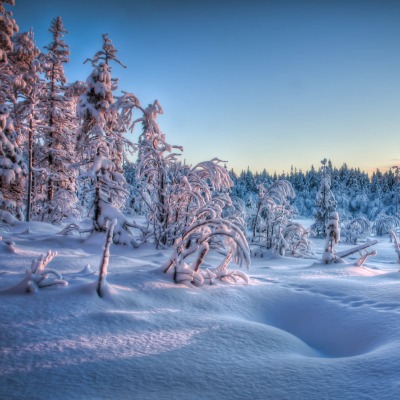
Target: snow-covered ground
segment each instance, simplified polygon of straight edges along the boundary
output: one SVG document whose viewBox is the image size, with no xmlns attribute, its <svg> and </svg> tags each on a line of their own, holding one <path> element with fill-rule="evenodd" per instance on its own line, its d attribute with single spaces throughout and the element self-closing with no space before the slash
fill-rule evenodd
<svg viewBox="0 0 400 400">
<path fill-rule="evenodd" d="M 0 399 L 342 399 L 399 399 L 400 387 L 400 274 L 393 246 L 385 236 L 377 246 L 378 255 L 369 259 L 363 267 L 352 266 L 355 257 L 348 259 L 349 264 L 322 265 L 318 260 L 275 257 L 253 258 L 249 272 L 250 284 L 232 285 L 225 283 L 197 288 L 174 284 L 170 275 L 163 274 L 161 267 L 171 254 L 171 250 L 158 250 L 150 245 L 136 249 L 112 244 L 108 278 L 110 292 L 103 298 L 98 297 L 95 285 L 104 237 L 97 237 L 84 241 L 78 237 L 64 237 L 56 234 L 61 228 L 39 223 L 30 223 L 30 233 L 22 233 L 27 227 L 23 224 L 4 232 L 0 247 Z M 59 253 L 47 267 L 57 270 L 69 284 L 65 287 L 40 289 L 32 294 L 6 290 L 22 280 L 33 259 L 50 249 Z M 3 241 L 9 239 L 15 241 L 15 253 Z M 317 258 L 321 255 L 322 241 L 317 241 Z M 215 255 L 206 260 L 212 266 Z M 349 246 L 341 243 L 338 250 Z"/>
</svg>

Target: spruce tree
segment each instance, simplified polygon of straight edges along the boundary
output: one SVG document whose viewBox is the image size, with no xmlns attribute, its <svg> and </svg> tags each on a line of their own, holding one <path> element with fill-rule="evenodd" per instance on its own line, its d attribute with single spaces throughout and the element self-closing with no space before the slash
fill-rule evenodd
<svg viewBox="0 0 400 400">
<path fill-rule="evenodd" d="M 18 33 L 18 26 L 12 16 L 11 12 L 6 11 L 3 4 L 6 3 L 13 5 L 14 1 L 8 1 L 0 0 L 0 209 L 11 213 L 21 219 L 23 219 L 23 206 L 24 194 L 23 187 L 25 178 L 27 174 L 27 167 L 23 155 L 23 146 L 24 142 L 21 130 L 18 127 L 18 122 L 15 117 L 20 116 L 19 120 L 23 119 L 23 114 L 17 112 L 18 106 L 18 97 L 20 93 L 30 88 L 30 84 L 24 78 L 23 64 L 17 56 L 19 48 L 14 42 Z"/>
<path fill-rule="evenodd" d="M 316 237 L 325 237 L 325 232 L 326 226 L 330 218 L 331 213 L 336 211 L 336 201 L 334 196 L 331 190 L 331 182 L 330 171 L 327 165 L 326 166 L 327 160 L 325 159 L 321 161 L 322 165 L 320 169 L 321 178 L 320 185 L 319 189 L 316 195 L 315 202 L 315 214 L 314 212 L 315 221 L 313 225 L 312 224 L 312 229 L 315 233 Z"/>
<path fill-rule="evenodd" d="M 60 16 L 52 19 L 50 30 L 53 40 L 45 49 L 49 50 L 47 54 L 41 54 L 41 61 L 47 81 L 41 96 L 40 104 L 42 125 L 41 132 L 42 145 L 37 158 L 37 167 L 45 170 L 43 186 L 44 190 L 42 202 L 41 219 L 48 220 L 52 222 L 58 221 L 74 213 L 77 201 L 74 169 L 70 166 L 74 162 L 75 136 L 78 121 L 75 114 L 73 100 L 65 94 L 67 81 L 64 71 L 64 64 L 69 63 L 69 47 L 62 38 L 66 32 Z"/>
<path fill-rule="evenodd" d="M 113 91 L 117 89 L 117 80 L 111 78 L 111 71 L 110 62 L 114 61 L 123 66 L 116 56 L 117 51 L 108 36 L 104 33 L 102 50 L 98 51 L 93 58 L 85 61 L 90 61 L 94 69 L 86 81 L 87 88 L 84 93 L 80 96 L 78 104 L 78 116 L 82 122 L 78 133 L 76 149 L 79 155 L 81 172 L 79 178 L 81 182 L 86 182 L 86 192 L 91 198 L 90 209 L 94 224 L 92 228 L 96 231 L 107 231 L 108 222 L 117 217 L 117 224 L 114 230 L 114 242 L 136 244 L 128 228 L 137 226 L 125 218 L 121 212 L 125 205 L 129 192 L 122 168 L 124 147 L 131 144 L 121 135 L 129 127 L 132 111 L 139 103 L 134 95 L 127 93 L 118 98 L 114 98 Z"/>
</svg>

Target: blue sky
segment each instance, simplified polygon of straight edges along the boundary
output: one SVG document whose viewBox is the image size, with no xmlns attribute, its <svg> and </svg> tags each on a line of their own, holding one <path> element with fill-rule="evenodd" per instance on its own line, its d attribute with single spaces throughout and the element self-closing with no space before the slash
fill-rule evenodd
<svg viewBox="0 0 400 400">
<path fill-rule="evenodd" d="M 60 15 L 70 33 L 65 37 L 71 48 L 71 62 L 66 69 L 70 81 L 85 80 L 91 71 L 83 62 L 101 47 L 101 33 L 108 33 L 128 69 L 114 65 L 113 76 L 120 78 L 120 89 L 135 93 L 143 104 L 159 99 L 166 113 L 158 120 L 170 143 L 184 146 L 183 158 L 192 163 L 217 157 L 229 161 L 228 166 L 240 171 L 248 166 L 253 170 L 289 171 L 291 166 L 306 169 L 326 157 L 339 167 L 343 162 L 370 171 L 400 163 L 400 1 L 304 0 L 291 1 L 231 0 L 148 0 L 144 1 L 122 0 L 64 0 L 16 0 L 16 7 L 10 7 L 22 31 L 33 27 L 37 44 L 41 48 L 51 40 L 47 30 L 53 17 Z"/>
</svg>

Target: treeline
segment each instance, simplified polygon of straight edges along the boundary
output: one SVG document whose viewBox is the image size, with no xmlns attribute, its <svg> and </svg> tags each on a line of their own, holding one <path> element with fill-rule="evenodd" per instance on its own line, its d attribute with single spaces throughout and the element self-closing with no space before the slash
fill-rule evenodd
<svg viewBox="0 0 400 400">
<path fill-rule="evenodd" d="M 348 219 L 360 216 L 373 220 L 380 214 L 395 215 L 398 211 L 398 204 L 399 184 L 395 169 L 390 169 L 384 173 L 377 169 L 371 176 L 357 168 L 349 168 L 345 163 L 339 168 L 335 167 L 328 161 L 328 168 L 331 179 L 331 188 L 337 203 L 337 210 L 343 219 Z M 314 217 L 316 195 L 319 189 L 322 175 L 322 169 L 311 166 L 310 170 L 304 172 L 295 168 L 291 169 L 290 173 L 270 174 L 265 170 L 260 173 L 253 173 L 249 169 L 238 174 L 231 170 L 230 174 L 234 184 L 232 194 L 243 200 L 247 207 L 253 207 L 257 202 L 259 185 L 269 186 L 276 180 L 286 180 L 290 182 L 295 190 L 296 196 L 293 202 L 299 216 Z"/>
</svg>

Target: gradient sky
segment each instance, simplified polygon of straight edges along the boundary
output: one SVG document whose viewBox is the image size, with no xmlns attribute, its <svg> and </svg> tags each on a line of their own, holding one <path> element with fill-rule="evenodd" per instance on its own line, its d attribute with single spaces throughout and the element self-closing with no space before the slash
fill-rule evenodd
<svg viewBox="0 0 400 400">
<path fill-rule="evenodd" d="M 112 74 L 120 79 L 120 89 L 135 93 L 143 104 L 159 99 L 166 113 L 157 120 L 170 143 L 184 146 L 184 157 L 189 164 L 217 157 L 229 161 L 228 166 L 238 171 L 249 166 L 251 170 L 289 171 L 291 165 L 304 170 L 326 157 L 338 166 L 345 162 L 349 165 L 370 171 L 400 163 L 400 1 L 304 0 L 242 0 L 50 0 L 16 0 L 16 7 L 9 7 L 22 31 L 33 27 L 37 44 L 41 49 L 51 40 L 47 30 L 53 17 L 60 15 L 70 33 L 65 37 L 71 48 L 71 62 L 66 68 L 69 81 L 85 80 L 92 69 L 82 63 L 102 46 L 101 33 L 108 33 L 117 49 L 120 60 L 129 67 L 125 70 L 115 64 Z M 132 138 L 137 140 L 138 130 Z"/>
</svg>

